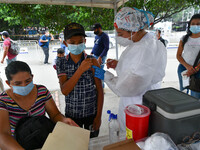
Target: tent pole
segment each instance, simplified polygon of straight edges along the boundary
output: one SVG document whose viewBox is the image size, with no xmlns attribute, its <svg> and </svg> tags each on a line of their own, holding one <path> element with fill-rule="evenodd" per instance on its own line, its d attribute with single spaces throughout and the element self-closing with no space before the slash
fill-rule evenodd
<svg viewBox="0 0 200 150">
<path fill-rule="evenodd" d="M 117 33 L 115 29 L 115 36 L 116 46 L 115 44 L 116 50 L 116 58 L 118 61 L 118 42 L 116 36 L 117 38 Z M 118 0 L 115 0 L 114 5 L 114 18 L 116 16 L 117 12 L 117 5 L 116 1 Z"/>
</svg>

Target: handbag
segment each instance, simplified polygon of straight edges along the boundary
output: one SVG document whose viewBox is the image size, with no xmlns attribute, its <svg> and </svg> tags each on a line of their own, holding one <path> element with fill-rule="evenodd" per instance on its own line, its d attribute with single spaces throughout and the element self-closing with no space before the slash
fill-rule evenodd
<svg viewBox="0 0 200 150">
<path fill-rule="evenodd" d="M 40 47 L 43 47 L 45 43 L 44 42 L 40 42 L 41 37 L 40 39 L 39 37 L 38 43 Z"/>
<path fill-rule="evenodd" d="M 195 74 L 194 74 L 190 76 L 189 84 L 188 88 L 193 91 L 198 92 L 200 92 L 200 78 L 196 78 Z M 193 67 L 194 69 L 196 67 L 198 62 L 200 58 L 200 50 L 195 60 Z"/>
<path fill-rule="evenodd" d="M 45 141 L 48 136 L 48 134 L 52 132 L 54 128 L 55 124 L 50 119 L 45 116 L 36 116 L 32 117 L 29 117 L 21 118 L 17 124 L 16 127 L 15 131 L 14 136 L 16 140 L 21 146 L 27 150 L 31 150 L 35 149 L 42 148 L 43 145 Z"/>
</svg>

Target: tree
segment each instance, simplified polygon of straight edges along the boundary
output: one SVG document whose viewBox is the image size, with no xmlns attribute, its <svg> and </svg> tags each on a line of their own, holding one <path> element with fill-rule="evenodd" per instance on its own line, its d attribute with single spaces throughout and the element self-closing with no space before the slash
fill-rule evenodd
<svg viewBox="0 0 200 150">
<path fill-rule="evenodd" d="M 81 7 L 73 6 L 48 5 L 42 5 L 36 4 L 32 5 L 28 4 L 0 4 L 0 19 L 5 21 L 5 25 L 9 25 L 9 28 L 13 27 L 17 28 L 17 32 L 20 28 L 22 29 L 29 26 L 32 27 L 48 27 L 52 32 L 56 33 L 62 31 L 66 24 L 73 22 L 81 23 L 85 28 L 86 30 L 90 30 L 91 25 L 97 22 L 102 24 L 104 30 L 113 30 L 114 11 L 112 9 L 98 8 Z M 150 11 L 155 15 L 155 20 L 154 24 L 158 23 L 164 19 L 168 18 L 177 13 L 190 7 L 190 6 L 194 6 L 198 5 L 198 0 L 130 0 L 122 6 L 134 7 L 145 10 Z"/>
<path fill-rule="evenodd" d="M 197 0 L 133 0 L 135 1 L 130 1 L 125 4 L 125 5 L 130 7 L 133 6 L 137 8 L 142 9 L 149 11 L 153 13 L 155 18 L 154 24 L 155 24 L 165 19 L 165 18 L 169 18 L 173 15 L 178 13 L 192 6 L 197 6 L 199 5 L 199 1 Z"/>
</svg>

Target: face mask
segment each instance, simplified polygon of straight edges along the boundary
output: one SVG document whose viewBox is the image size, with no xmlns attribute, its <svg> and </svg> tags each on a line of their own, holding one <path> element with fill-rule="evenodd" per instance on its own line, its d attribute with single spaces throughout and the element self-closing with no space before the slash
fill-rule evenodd
<svg viewBox="0 0 200 150">
<path fill-rule="evenodd" d="M 84 50 L 86 48 L 85 43 L 82 43 L 77 45 L 75 44 L 68 44 L 68 49 L 72 54 L 77 55 L 81 54 Z"/>
<path fill-rule="evenodd" d="M 99 31 L 94 32 L 95 35 L 98 35 L 99 33 Z"/>
<path fill-rule="evenodd" d="M 200 31 L 200 25 L 191 25 L 190 27 L 190 31 L 195 34 L 199 33 Z"/>
<path fill-rule="evenodd" d="M 28 95 L 32 90 L 34 86 L 33 81 L 31 82 L 26 86 L 12 86 L 13 88 L 13 93 L 15 93 L 19 95 L 24 96 Z"/>
<path fill-rule="evenodd" d="M 126 47 L 132 44 L 133 43 L 132 38 L 133 36 L 131 32 L 131 36 L 129 38 L 125 38 L 120 36 L 117 36 L 117 40 L 118 44 L 120 44 L 122 46 Z M 131 40 L 128 39 L 131 37 Z"/>
</svg>

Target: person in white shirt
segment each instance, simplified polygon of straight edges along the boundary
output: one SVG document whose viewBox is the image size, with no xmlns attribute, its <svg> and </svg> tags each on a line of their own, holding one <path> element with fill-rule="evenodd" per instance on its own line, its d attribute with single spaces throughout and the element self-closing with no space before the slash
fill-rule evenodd
<svg viewBox="0 0 200 150">
<path fill-rule="evenodd" d="M 180 89 L 182 91 L 187 88 L 183 87 L 183 82 L 181 73 L 186 70 L 187 70 L 185 75 L 189 77 L 194 74 L 195 74 L 196 77 L 200 78 L 200 63 L 198 63 L 198 65 L 194 67 L 193 66 L 193 65 L 198 54 L 200 50 L 200 14 L 194 14 L 188 23 L 188 25 L 187 34 L 181 38 L 178 49 L 177 54 L 177 59 L 180 63 L 178 67 L 178 75 L 179 79 Z M 200 98 L 200 93 L 191 90 L 191 95 L 197 98 Z"/>
</svg>

